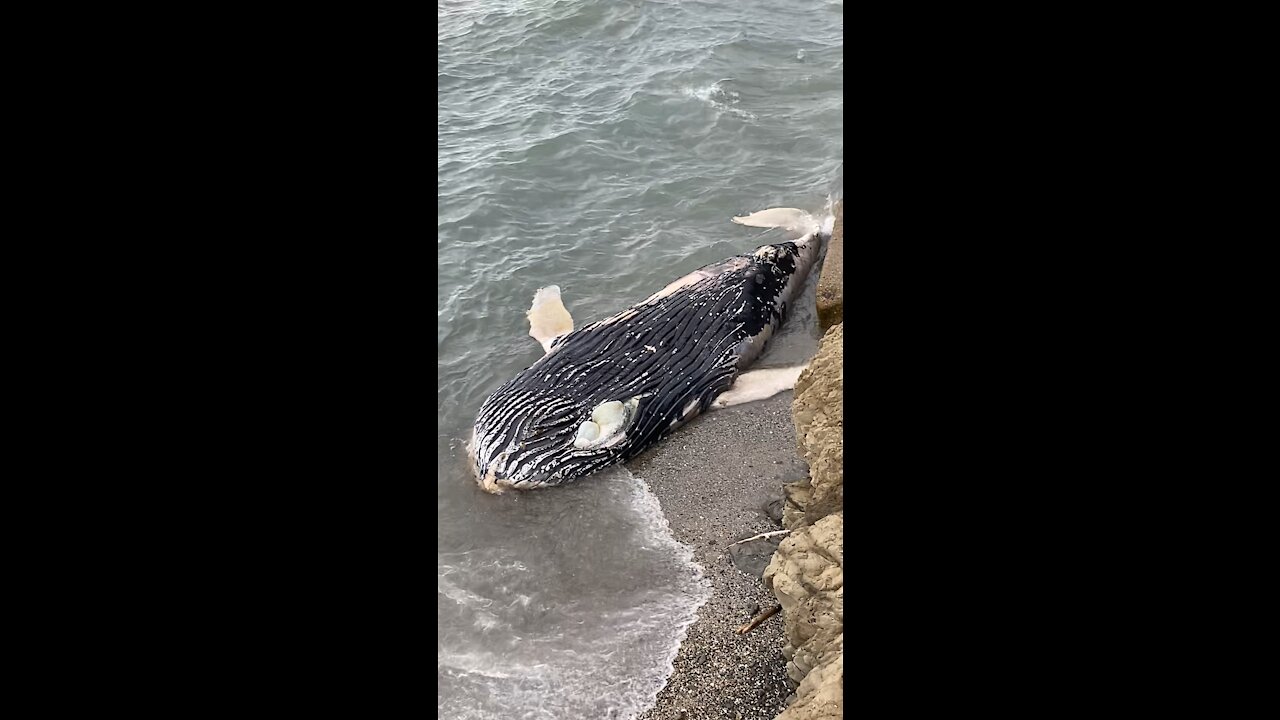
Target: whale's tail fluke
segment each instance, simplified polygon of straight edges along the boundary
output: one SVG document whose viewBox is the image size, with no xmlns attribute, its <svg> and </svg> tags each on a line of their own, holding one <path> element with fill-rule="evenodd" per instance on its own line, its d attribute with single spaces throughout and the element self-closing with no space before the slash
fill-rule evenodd
<svg viewBox="0 0 1280 720">
<path fill-rule="evenodd" d="M 732 222 L 749 227 L 770 228 L 781 227 L 795 232 L 808 233 L 819 230 L 821 226 L 818 220 L 806 211 L 794 208 L 771 208 L 743 216 L 733 217 Z"/>
</svg>

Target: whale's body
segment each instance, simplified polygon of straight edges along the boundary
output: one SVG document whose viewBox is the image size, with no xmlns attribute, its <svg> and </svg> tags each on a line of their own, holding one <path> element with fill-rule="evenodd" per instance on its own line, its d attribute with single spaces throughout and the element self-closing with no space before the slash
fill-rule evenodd
<svg viewBox="0 0 1280 720">
<path fill-rule="evenodd" d="M 483 403 L 476 420 L 470 449 L 478 482 L 488 492 L 556 485 L 629 459 L 708 408 L 762 352 L 766 343 L 783 322 L 821 252 L 825 233 L 813 229 L 797 241 L 762 246 L 752 253 L 735 256 L 690 273 L 640 303 L 610 317 L 546 341 L 547 354 L 499 388 Z"/>
</svg>

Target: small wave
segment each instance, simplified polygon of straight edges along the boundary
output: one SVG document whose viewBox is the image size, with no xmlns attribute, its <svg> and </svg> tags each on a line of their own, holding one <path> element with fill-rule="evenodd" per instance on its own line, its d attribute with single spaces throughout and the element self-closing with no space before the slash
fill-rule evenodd
<svg viewBox="0 0 1280 720">
<path fill-rule="evenodd" d="M 483 597 L 459 587 L 445 578 L 446 572 L 438 574 L 437 580 L 438 586 L 438 593 L 460 605 L 470 607 L 488 607 L 494 603 L 492 599 Z"/>
<path fill-rule="evenodd" d="M 459 672 L 477 675 L 494 679 L 506 679 L 519 676 L 515 668 L 501 666 L 495 662 L 496 658 L 487 653 L 470 652 L 472 653 L 450 653 L 437 659 L 437 664 L 439 669 L 447 668 Z"/>
<path fill-rule="evenodd" d="M 722 84 L 732 79 L 722 79 L 705 86 L 691 87 L 685 87 L 681 89 L 682 94 L 708 104 L 716 110 L 747 119 L 754 120 L 759 118 L 755 114 L 733 107 L 741 100 L 738 92 L 726 89 Z"/>
<path fill-rule="evenodd" d="M 645 709 L 653 706 L 667 678 L 674 670 L 674 662 L 688 629 L 696 620 L 696 612 L 712 595 L 710 584 L 704 577 L 704 569 L 695 561 L 692 548 L 676 539 L 672 533 L 669 522 L 663 513 L 658 499 L 643 479 L 634 475 L 624 467 L 619 466 L 619 472 L 631 482 L 630 503 L 646 521 L 643 527 L 647 543 L 670 550 L 681 564 L 692 569 L 692 580 L 685 595 L 688 600 L 683 607 L 675 607 L 672 614 L 673 625 L 670 644 L 661 680 L 654 687 L 645 704 Z"/>
<path fill-rule="evenodd" d="M 705 581 L 703 568 L 695 561 L 692 548 L 676 539 L 672 533 L 669 522 L 662 511 L 660 502 L 643 479 L 634 475 L 624 466 L 619 465 L 616 471 L 628 484 L 630 506 L 640 515 L 644 522 L 641 528 L 646 545 L 663 548 L 671 551 L 681 563 L 692 568 L 694 583 L 700 586 L 709 598 L 709 586 Z"/>
<path fill-rule="evenodd" d="M 534 503 L 567 510 L 574 517 L 593 516 L 596 520 L 579 520 L 579 532 L 595 523 L 599 532 L 606 524 L 619 542 L 599 549 L 611 563 L 629 562 L 660 586 L 631 589 L 631 573 L 611 566 L 583 566 L 594 577 L 586 582 L 531 566 L 538 555 L 522 556 L 523 548 L 469 550 L 446 554 L 438 567 L 438 589 L 446 603 L 437 610 L 453 619 L 437 650 L 439 678 L 447 686 L 440 696 L 441 717 L 469 717 L 473 712 L 511 718 L 517 707 L 529 720 L 565 717 L 635 717 L 651 707 L 672 671 L 679 646 L 711 592 L 702 567 L 695 563 L 693 549 L 675 539 L 659 502 L 643 479 L 618 466 L 592 477 L 590 483 L 543 491 L 547 495 L 522 497 L 521 515 L 536 511 Z M 629 601 L 608 590 L 592 600 L 577 594 L 594 592 L 601 582 L 632 594 Z M 566 556 L 553 562 L 562 568 L 568 556 L 579 556 L 578 541 L 569 538 Z M 577 588 L 571 598 L 555 592 L 567 583 Z"/>
<path fill-rule="evenodd" d="M 835 220 L 834 209 L 834 205 L 840 198 L 834 194 L 828 194 L 821 218 L 821 227 L 820 231 L 824 234 L 829 235 L 833 232 Z"/>
</svg>

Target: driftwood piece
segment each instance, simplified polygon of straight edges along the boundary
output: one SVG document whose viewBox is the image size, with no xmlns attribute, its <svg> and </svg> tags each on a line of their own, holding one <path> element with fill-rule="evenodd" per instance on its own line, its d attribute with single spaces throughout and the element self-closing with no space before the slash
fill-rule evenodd
<svg viewBox="0 0 1280 720">
<path fill-rule="evenodd" d="M 766 611 L 759 614 L 749 622 L 743 625 L 737 629 L 736 633 L 742 635 L 750 631 L 762 623 L 781 609 L 781 605 L 777 605 Z"/>
<path fill-rule="evenodd" d="M 790 530 L 780 530 L 776 531 L 766 532 L 731 543 L 730 546 L 738 545 L 756 540 L 787 534 L 791 532 Z"/>
</svg>

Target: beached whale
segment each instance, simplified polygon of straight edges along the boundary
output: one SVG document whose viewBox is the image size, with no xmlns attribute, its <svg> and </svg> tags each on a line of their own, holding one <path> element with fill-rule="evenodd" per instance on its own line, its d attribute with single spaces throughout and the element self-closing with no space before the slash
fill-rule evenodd
<svg viewBox="0 0 1280 720">
<path fill-rule="evenodd" d="M 736 223 L 756 227 L 783 227 L 804 234 L 794 241 L 762 246 L 752 252 L 697 269 L 624 311 L 576 330 L 556 285 L 539 290 L 529 311 L 530 335 L 542 344 L 547 354 L 491 394 L 479 410 L 468 449 L 478 483 L 488 492 L 556 485 L 629 459 L 703 411 L 766 397 L 792 387 L 803 367 L 742 372 L 755 360 L 785 319 L 822 251 L 826 234 L 811 215 L 795 208 L 775 208 L 732 219 Z"/>
</svg>

